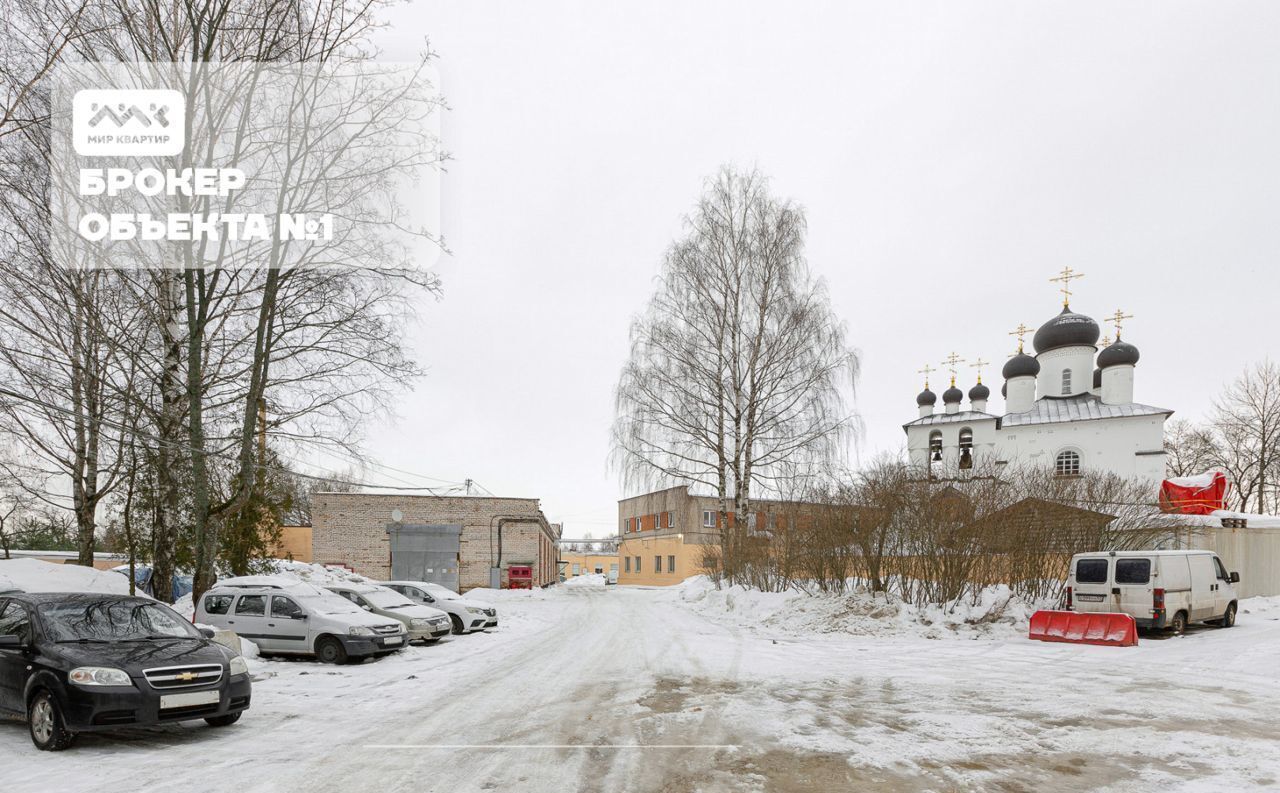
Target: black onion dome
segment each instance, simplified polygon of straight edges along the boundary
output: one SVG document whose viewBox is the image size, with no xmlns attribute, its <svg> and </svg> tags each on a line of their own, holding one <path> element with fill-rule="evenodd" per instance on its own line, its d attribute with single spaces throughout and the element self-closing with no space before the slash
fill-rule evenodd
<svg viewBox="0 0 1280 793">
<path fill-rule="evenodd" d="M 1067 306 L 1061 313 L 1041 326 L 1034 335 L 1033 343 L 1037 353 L 1042 353 L 1055 349 L 1072 346 L 1094 346 L 1099 339 L 1100 331 L 1098 324 L 1090 317 L 1073 312 Z"/>
<path fill-rule="evenodd" d="M 1093 379 L 1092 377 L 1093 388 L 1101 388 L 1101 384 L 1102 372 L 1101 368 L 1096 368 L 1093 372 Z"/>
<path fill-rule="evenodd" d="M 972 388 L 968 393 L 969 401 L 986 400 L 990 397 L 990 390 L 986 385 L 979 383 Z"/>
<path fill-rule="evenodd" d="M 1098 367 L 1103 368 L 1123 364 L 1135 365 L 1138 361 L 1140 356 L 1138 349 L 1134 345 L 1118 340 L 1104 349 L 1097 358 Z"/>
<path fill-rule="evenodd" d="M 945 391 L 943 393 L 943 401 L 948 404 L 961 402 L 964 396 L 963 392 L 953 385 Z"/>
<path fill-rule="evenodd" d="M 1023 352 L 1019 352 L 1006 363 L 1002 370 L 1002 375 L 1006 380 L 1021 376 L 1038 376 L 1041 366 L 1035 358 Z"/>
<path fill-rule="evenodd" d="M 936 404 L 937 397 L 935 393 L 927 388 L 917 396 L 917 406 L 932 406 Z"/>
</svg>

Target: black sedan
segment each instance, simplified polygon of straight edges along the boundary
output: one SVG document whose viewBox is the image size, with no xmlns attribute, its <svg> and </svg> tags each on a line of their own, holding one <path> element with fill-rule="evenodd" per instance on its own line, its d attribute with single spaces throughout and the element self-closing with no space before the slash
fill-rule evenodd
<svg viewBox="0 0 1280 793">
<path fill-rule="evenodd" d="M 237 721 L 250 704 L 251 685 L 245 660 L 231 650 L 214 642 L 167 606 L 148 599 L 108 594 L 0 593 L 0 711 L 26 718 L 34 744 L 41 750 L 61 750 L 70 745 L 77 733 L 127 726 L 149 726 L 201 718 L 212 726 L 227 726 Z"/>
</svg>

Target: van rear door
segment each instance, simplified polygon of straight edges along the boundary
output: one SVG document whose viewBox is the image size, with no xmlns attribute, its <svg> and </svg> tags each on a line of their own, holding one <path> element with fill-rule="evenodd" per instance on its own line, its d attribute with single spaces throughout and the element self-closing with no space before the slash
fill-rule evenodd
<svg viewBox="0 0 1280 793">
<path fill-rule="evenodd" d="M 1112 610 L 1109 602 L 1110 588 L 1110 558 L 1106 556 L 1090 556 L 1075 558 L 1072 578 L 1074 582 L 1073 599 L 1073 609 L 1078 612 L 1104 612 Z"/>
<path fill-rule="evenodd" d="M 1114 559 L 1114 590 L 1118 590 L 1119 594 L 1113 597 L 1115 611 L 1129 614 L 1136 619 L 1148 619 L 1152 617 L 1154 560 L 1148 557 L 1135 557 L 1125 556 Z"/>
</svg>

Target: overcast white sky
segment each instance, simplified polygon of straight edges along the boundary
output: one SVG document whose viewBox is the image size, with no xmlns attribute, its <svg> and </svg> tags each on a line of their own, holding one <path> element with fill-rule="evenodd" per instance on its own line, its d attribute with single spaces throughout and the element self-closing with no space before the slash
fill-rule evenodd
<svg viewBox="0 0 1280 793">
<path fill-rule="evenodd" d="M 1119 307 L 1134 315 L 1124 336 L 1141 348 L 1136 399 L 1199 418 L 1223 383 L 1272 351 L 1280 246 L 1280 3 L 1062 3 L 430 2 L 419 0 L 393 13 L 394 27 L 380 38 L 388 59 L 407 59 L 429 35 L 451 109 L 441 131 L 455 158 L 443 180 L 442 226 L 454 255 L 441 262 L 443 300 L 426 304 L 412 343 L 429 376 L 395 406 L 399 419 L 371 428 L 369 450 L 384 464 L 450 480 L 471 477 L 499 495 L 538 497 L 550 518 L 566 522 L 566 537 L 613 532 L 620 487 L 606 469 L 613 384 L 627 350 L 629 321 L 648 298 L 660 259 L 707 177 L 722 163 L 754 164 L 772 177 L 774 189 L 808 209 L 810 266 L 830 285 L 833 305 L 865 361 L 856 404 L 868 430 L 859 457 L 900 449 L 921 383 L 916 371 L 952 352 L 993 361 L 986 380 L 999 392 L 999 367 L 1016 346 L 1007 333 L 1021 321 L 1035 328 L 1061 308 L 1051 277 L 1066 264 L 1083 272 L 1072 307 L 1099 319 Z"/>
</svg>

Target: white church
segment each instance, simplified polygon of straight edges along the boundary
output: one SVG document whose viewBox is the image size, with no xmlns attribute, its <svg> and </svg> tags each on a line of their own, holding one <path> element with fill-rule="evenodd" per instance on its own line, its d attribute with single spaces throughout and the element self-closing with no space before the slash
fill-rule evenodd
<svg viewBox="0 0 1280 793">
<path fill-rule="evenodd" d="M 1165 477 L 1164 424 L 1172 410 L 1134 402 L 1134 377 L 1140 351 L 1119 337 L 1123 313 L 1116 311 L 1116 341 L 1099 348 L 1100 327 L 1092 318 L 1069 309 L 1069 281 L 1080 276 L 1067 268 L 1061 278 L 1067 299 L 1061 312 L 1043 324 L 1033 335 L 1034 356 L 1024 353 L 1021 336 L 1030 329 L 1019 326 L 1019 351 L 1003 365 L 1004 413 L 989 410 L 990 390 L 980 380 L 968 392 L 968 406 L 963 405 L 965 394 L 956 386 L 954 367 L 960 360 L 953 354 L 947 362 L 953 369 L 950 387 L 942 393 L 943 411 L 936 411 L 937 396 L 927 386 L 917 397 L 919 417 L 905 425 L 910 463 L 923 469 L 948 471 L 1018 464 L 1052 467 L 1057 474 L 1068 476 L 1088 471 L 1109 471 L 1124 477 L 1148 480 L 1154 491 Z"/>
</svg>

